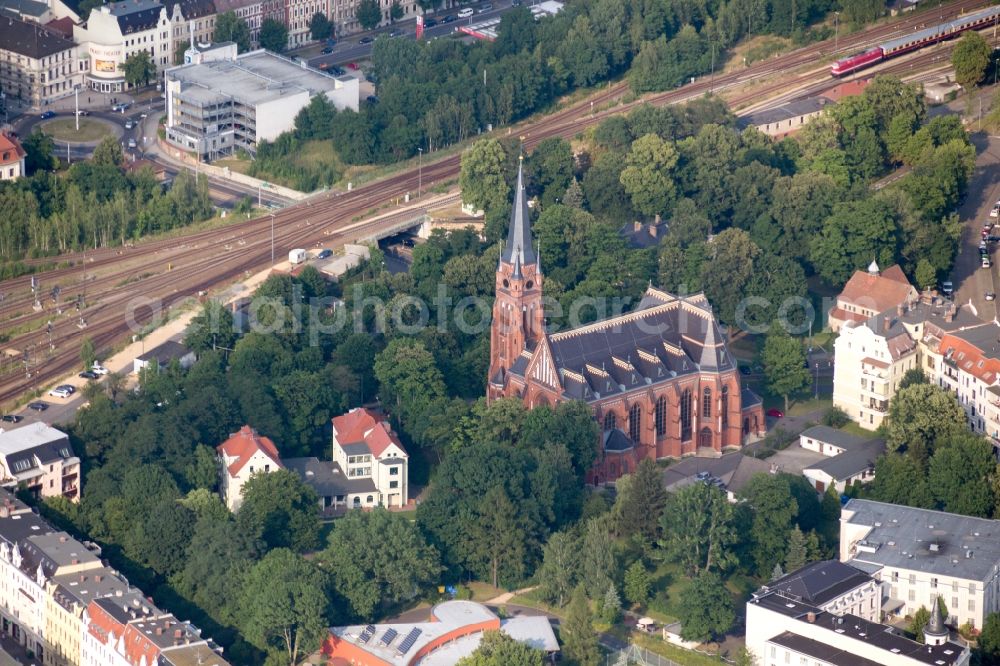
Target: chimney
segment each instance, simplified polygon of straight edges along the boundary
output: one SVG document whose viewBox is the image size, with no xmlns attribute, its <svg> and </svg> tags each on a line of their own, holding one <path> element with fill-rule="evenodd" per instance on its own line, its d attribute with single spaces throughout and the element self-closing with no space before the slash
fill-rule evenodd
<svg viewBox="0 0 1000 666">
<path fill-rule="evenodd" d="M 633 224 L 633 231 L 635 232 L 639 232 L 642 228 L 642 223 L 638 221 L 634 221 Z"/>
<path fill-rule="evenodd" d="M 900 317 L 904 314 L 905 310 L 905 305 L 904 303 L 900 303 L 897 307 L 897 316 L 901 316 Z"/>
<path fill-rule="evenodd" d="M 656 238 L 658 237 L 658 231 L 659 227 L 655 224 L 651 224 L 648 226 L 648 230 L 651 237 Z"/>
<path fill-rule="evenodd" d="M 885 315 L 883 323 L 883 331 L 888 332 L 891 326 L 891 321 L 889 317 Z"/>
<path fill-rule="evenodd" d="M 174 630 L 174 638 L 180 638 L 182 634 L 182 630 L 178 628 Z"/>
<path fill-rule="evenodd" d="M 811 624 L 815 623 L 816 619 L 816 615 L 813 611 L 809 611 L 806 616 L 806 618 L 807 622 Z"/>
<path fill-rule="evenodd" d="M 61 535 L 58 540 L 62 543 L 66 543 L 67 542 L 67 538 L 65 535 Z"/>
<path fill-rule="evenodd" d="M 163 630 L 161 627 L 157 627 L 155 631 L 156 635 L 159 636 L 163 634 Z"/>
<path fill-rule="evenodd" d="M 952 322 L 954 318 L 954 314 L 953 310 L 950 308 L 945 312 L 944 319 L 947 322 Z"/>
</svg>

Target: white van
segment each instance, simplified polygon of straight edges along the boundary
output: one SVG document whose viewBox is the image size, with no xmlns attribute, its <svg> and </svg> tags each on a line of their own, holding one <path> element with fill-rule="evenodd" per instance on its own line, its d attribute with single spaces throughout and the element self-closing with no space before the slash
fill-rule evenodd
<svg viewBox="0 0 1000 666">
<path fill-rule="evenodd" d="M 474 12 L 473 8 L 462 8 L 457 14 L 459 18 L 467 18 L 473 16 Z"/>
</svg>

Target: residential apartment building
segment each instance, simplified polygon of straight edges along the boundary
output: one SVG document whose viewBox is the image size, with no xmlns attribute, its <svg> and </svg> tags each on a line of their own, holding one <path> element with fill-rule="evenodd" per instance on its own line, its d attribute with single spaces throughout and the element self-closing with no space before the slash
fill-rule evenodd
<svg viewBox="0 0 1000 666">
<path fill-rule="evenodd" d="M 929 350 L 936 349 L 940 340 L 946 333 L 982 326 L 982 322 L 965 306 L 959 306 L 931 294 L 924 294 L 917 300 L 907 301 L 862 322 L 845 321 L 834 344 L 835 358 L 833 400 L 834 405 L 844 410 L 851 419 L 868 429 L 877 429 L 887 414 L 889 403 L 907 370 L 922 367 L 930 379 L 936 371 L 927 367 L 926 358 Z"/>
<path fill-rule="evenodd" d="M 359 109 L 359 81 L 352 77 L 332 77 L 323 72 L 266 51 L 260 50 L 238 55 L 233 58 L 188 64 L 168 69 L 165 75 L 167 102 L 166 140 L 185 151 L 196 152 L 202 159 L 211 161 L 241 149 L 254 154 L 260 141 L 272 141 L 282 133 L 293 128 L 295 115 L 316 95 L 324 95 L 339 109 Z"/>
<path fill-rule="evenodd" d="M 996 447 L 1000 447 L 1000 353 L 1000 327 L 994 321 L 978 326 L 952 332 L 943 336 L 932 345 L 927 345 L 923 366 L 926 375 L 939 386 L 952 392 L 965 410 L 970 428 L 975 432 L 989 436 Z"/>
<path fill-rule="evenodd" d="M 80 460 L 75 455 L 65 433 L 39 422 L 11 430 L 0 430 L 0 485 L 12 488 L 23 487 L 37 497 L 53 497 L 62 496 L 74 501 L 80 501 Z"/>
<path fill-rule="evenodd" d="M 8 105 L 12 99 L 39 110 L 54 101 L 72 94 L 76 86 L 83 82 L 85 63 L 78 57 L 76 44 L 57 31 L 45 27 L 33 21 L 25 21 L 9 15 L 0 15 L 0 87 L 4 92 Z"/>
<path fill-rule="evenodd" d="M 358 6 L 361 0 L 330 0 L 330 6 L 328 12 L 329 17 L 335 25 L 335 34 L 342 35 L 363 30 L 356 17 Z M 403 20 L 413 18 L 422 12 L 418 3 L 414 0 L 398 0 L 404 12 Z M 390 20 L 390 10 L 394 0 L 379 0 L 379 4 L 382 11 L 382 24 L 388 24 Z M 449 0 L 445 0 L 441 6 L 446 7 L 455 4 Z"/>
<path fill-rule="evenodd" d="M 856 271 L 848 281 L 828 314 L 829 325 L 834 332 L 838 331 L 843 324 L 849 322 L 862 323 L 879 314 L 907 302 L 915 301 L 919 295 L 915 288 L 910 284 L 898 265 L 894 265 L 884 271 L 880 270 L 877 263 L 873 261 L 866 271 Z"/>
<path fill-rule="evenodd" d="M 408 503 L 408 455 L 395 433 L 387 423 L 370 410 L 363 408 L 356 408 L 332 420 L 333 430 L 332 460 L 345 472 L 347 479 L 370 479 L 377 496 L 363 502 L 356 496 L 352 501 L 353 506 L 376 504 L 391 507 L 402 507 Z"/>
<path fill-rule="evenodd" d="M 286 0 L 286 17 L 288 32 L 288 48 L 294 48 L 313 41 L 310 30 L 310 22 L 314 14 L 319 13 L 329 17 L 330 13 L 330 0 Z"/>
<path fill-rule="evenodd" d="M 242 502 L 242 488 L 252 475 L 270 472 L 284 467 L 280 459 L 278 451 L 272 440 L 258 434 L 251 426 L 246 425 L 217 447 L 221 468 L 220 492 L 227 507 L 233 512 L 237 511 Z"/>
<path fill-rule="evenodd" d="M 883 612 L 901 617 L 914 614 L 921 606 L 932 608 L 937 598 L 941 598 L 948 610 L 949 623 L 957 627 L 967 623 L 982 629 L 986 616 L 1000 609 L 1000 521 L 979 518 L 852 498 L 842 509 L 840 537 L 840 560 L 870 574 L 881 583 L 883 592 Z"/>
<path fill-rule="evenodd" d="M 25 165 L 26 152 L 16 138 L 5 133 L 0 133 L 0 180 L 15 180 L 26 174 Z"/>
<path fill-rule="evenodd" d="M 192 29 L 197 42 L 211 42 L 214 33 L 215 7 L 211 0 L 122 0 L 105 4 L 93 9 L 84 22 L 74 28 L 74 38 L 86 52 L 88 63 L 86 81 L 87 87 L 100 92 L 123 92 L 127 86 L 122 68 L 127 58 L 141 51 L 147 52 L 156 68 L 156 77 L 173 64 L 177 51 L 181 44 L 190 40 Z"/>
<path fill-rule="evenodd" d="M 265 19 L 271 19 L 284 23 L 285 15 L 284 0 L 214 0 L 217 14 L 233 11 L 237 16 L 245 21 L 249 29 L 251 41 L 254 45 L 258 45 L 261 25 Z"/>
<path fill-rule="evenodd" d="M 115 664 L 130 666 L 158 664 L 224 666 L 220 648 L 202 637 L 198 630 L 186 623 L 179 623 L 169 614 L 154 608 L 142 591 L 130 586 L 127 580 L 101 560 L 101 549 L 94 544 L 79 542 L 66 533 L 56 530 L 7 490 L 0 488 L 0 630 L 7 639 L 17 643 L 35 655 L 35 663 L 51 666 L 107 666 Z M 151 620 L 171 622 L 169 639 L 152 640 L 155 649 L 148 649 L 137 633 L 147 627 L 134 625 L 132 644 L 126 645 L 125 621 L 113 642 L 105 634 L 100 642 L 95 638 L 100 632 L 91 631 L 92 618 L 101 614 L 95 608 L 114 616 L 141 612 Z M 201 657 L 202 661 L 178 659 L 174 661 L 165 660 L 165 655 L 179 656 L 184 652 Z M 133 645 L 144 645 L 138 651 Z"/>
</svg>

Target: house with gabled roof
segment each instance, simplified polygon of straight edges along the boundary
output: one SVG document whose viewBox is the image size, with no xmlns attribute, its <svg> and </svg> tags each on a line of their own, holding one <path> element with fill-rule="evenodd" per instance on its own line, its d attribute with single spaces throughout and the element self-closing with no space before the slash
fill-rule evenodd
<svg viewBox="0 0 1000 666">
<path fill-rule="evenodd" d="M 277 448 L 272 440 L 259 434 L 250 425 L 245 425 L 216 448 L 221 465 L 220 490 L 227 507 L 234 512 L 238 509 L 242 501 L 242 488 L 253 474 L 266 473 L 283 468 Z"/>
<path fill-rule="evenodd" d="M 836 333 L 847 322 L 861 323 L 881 313 L 918 298 L 919 293 L 909 282 L 899 265 L 894 265 L 883 271 L 879 269 L 877 262 L 873 261 L 866 271 L 857 270 L 837 297 L 835 306 L 828 312 L 829 327 Z"/>
<path fill-rule="evenodd" d="M 348 482 L 370 480 L 376 494 L 373 498 L 374 504 L 389 507 L 404 507 L 408 502 L 408 454 L 391 426 L 376 413 L 362 406 L 332 419 L 333 432 L 332 459 L 345 476 Z M 370 504 L 367 495 L 363 498 L 357 493 L 351 499 L 351 507 L 356 508 Z"/>
<path fill-rule="evenodd" d="M 746 436 L 762 434 L 765 424 L 761 401 L 742 385 L 735 361 L 725 343 L 725 337 L 704 294 L 685 296 L 669 294 L 650 285 L 633 311 L 563 331 L 549 331 L 543 301 L 544 275 L 533 240 L 523 170 L 519 169 L 508 235 L 496 273 L 487 398 L 518 397 L 527 407 L 552 406 L 571 399 L 587 402 L 602 428 L 598 459 L 587 478 L 593 484 L 607 483 L 635 470 L 640 459 L 678 458 L 695 455 L 719 457 L 723 451 L 740 449 Z"/>
<path fill-rule="evenodd" d="M 6 431 L 0 429 L 0 485 L 13 488 L 22 487 L 38 498 L 63 496 L 72 501 L 80 501 L 80 459 L 75 456 L 67 435 L 56 429 L 39 422 Z"/>
</svg>

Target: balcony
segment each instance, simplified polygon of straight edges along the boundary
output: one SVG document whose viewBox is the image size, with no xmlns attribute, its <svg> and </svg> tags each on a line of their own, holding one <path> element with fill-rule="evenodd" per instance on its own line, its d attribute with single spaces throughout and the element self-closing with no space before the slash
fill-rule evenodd
<svg viewBox="0 0 1000 666">
<path fill-rule="evenodd" d="M 888 408 L 888 401 L 869 400 L 867 408 L 881 413 L 887 412 Z"/>
</svg>

